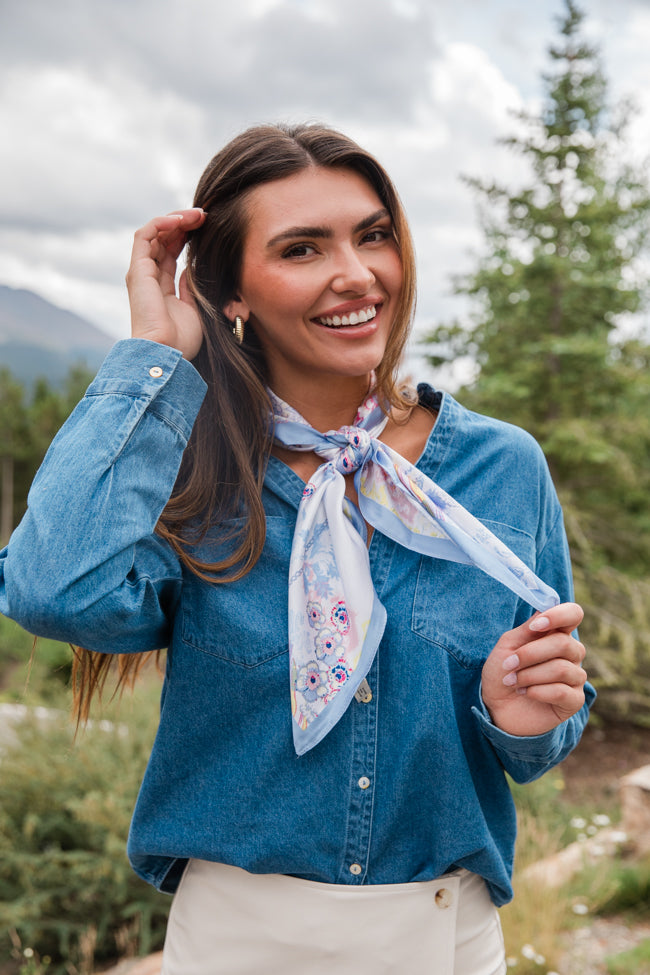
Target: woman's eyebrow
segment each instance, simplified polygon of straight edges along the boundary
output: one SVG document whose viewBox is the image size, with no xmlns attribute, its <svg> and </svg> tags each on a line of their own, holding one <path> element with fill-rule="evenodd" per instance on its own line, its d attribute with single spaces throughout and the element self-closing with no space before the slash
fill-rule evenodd
<svg viewBox="0 0 650 975">
<path fill-rule="evenodd" d="M 266 247 L 271 248 L 285 241 L 305 237 L 316 239 L 331 238 L 334 234 L 333 228 L 326 226 L 295 226 L 285 230 L 268 241 Z M 379 220 L 390 217 L 389 211 L 385 208 L 381 208 L 359 222 L 353 229 L 354 234 L 360 232 L 371 226 Z"/>
<path fill-rule="evenodd" d="M 270 248 L 287 240 L 304 237 L 317 238 L 330 238 L 334 235 L 331 227 L 303 226 L 296 226 L 287 229 L 274 237 L 268 241 L 266 247 Z"/>
<path fill-rule="evenodd" d="M 390 213 L 387 208 L 381 208 L 363 220 L 354 227 L 354 232 L 356 233 L 367 229 L 375 223 L 380 220 L 390 216 Z"/>
</svg>

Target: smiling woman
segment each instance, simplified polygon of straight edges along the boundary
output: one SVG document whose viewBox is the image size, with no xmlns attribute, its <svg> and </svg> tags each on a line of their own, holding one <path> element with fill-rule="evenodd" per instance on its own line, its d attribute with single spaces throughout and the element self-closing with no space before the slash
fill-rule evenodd
<svg viewBox="0 0 650 975">
<path fill-rule="evenodd" d="M 75 688 L 81 717 L 116 657 L 122 681 L 137 671 L 143 652 L 168 647 L 160 726 L 132 821 L 128 850 L 134 870 L 174 898 L 164 952 L 163 975 L 257 975 L 262 972 L 358 975 L 496 975 L 506 970 L 497 906 L 509 900 L 516 823 L 505 772 L 520 782 L 535 778 L 566 756 L 580 738 L 593 697 L 582 664 L 585 652 L 574 631 L 583 614 L 572 598 L 570 567 L 559 505 L 539 448 L 523 431 L 466 411 L 448 395 L 398 379 L 415 297 L 414 257 L 406 218 L 390 179 L 375 159 L 337 131 L 310 125 L 256 127 L 236 138 L 212 160 L 199 182 L 193 208 L 153 219 L 136 233 L 128 276 L 133 338 L 116 344 L 79 407 L 57 437 L 31 490 L 29 511 L 0 558 L 0 609 L 34 632 L 79 644 Z M 176 286 L 177 260 L 187 244 L 187 265 Z"/>
<path fill-rule="evenodd" d="M 402 266 L 390 215 L 366 180 L 352 171 L 313 166 L 297 174 L 251 190 L 247 209 L 253 215 L 246 235 L 238 296 L 226 305 L 226 314 L 233 320 L 237 314 L 249 322 L 263 350 L 270 387 L 283 398 L 294 397 L 310 421 L 310 404 L 329 401 L 339 385 L 349 386 L 350 378 L 357 378 L 356 400 L 360 403 L 368 388 L 368 375 L 381 363 L 391 331 L 402 286 Z M 303 223 L 277 233 L 286 223 L 288 212 Z"/>
</svg>

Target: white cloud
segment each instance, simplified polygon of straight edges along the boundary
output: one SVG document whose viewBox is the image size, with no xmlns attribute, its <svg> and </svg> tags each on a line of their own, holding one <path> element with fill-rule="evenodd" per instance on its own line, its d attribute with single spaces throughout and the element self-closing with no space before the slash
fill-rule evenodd
<svg viewBox="0 0 650 975">
<path fill-rule="evenodd" d="M 239 0 L 236 4 L 223 0 L 58 0 L 29 0 L 4 6 L 0 41 L 0 160 L 5 190 L 0 203 L 0 282 L 31 288 L 121 335 L 128 319 L 123 281 L 133 229 L 152 215 L 187 203 L 204 165 L 226 140 L 249 124 L 264 120 L 318 118 L 344 129 L 378 156 L 395 180 L 411 219 L 418 248 L 421 283 L 418 329 L 455 313 L 448 278 L 471 265 L 468 251 L 481 245 L 472 194 L 459 180 L 459 173 L 512 182 L 523 172 L 520 158 L 495 143 L 517 127 L 510 110 L 536 106 L 540 93 L 539 74 L 561 5 L 559 0 L 524 5 L 518 0 L 439 0 Z M 650 152 L 650 9 L 642 0 L 590 0 L 589 31 L 604 48 L 614 93 L 635 92 L 642 111 L 631 130 L 637 154 Z"/>
<path fill-rule="evenodd" d="M 0 105 L 0 130 L 9 135 L 0 144 L 0 166 L 11 192 L 4 195 L 0 207 L 0 220 L 10 226 L 65 230 L 86 226 L 107 227 L 133 220 L 133 214 L 156 212 L 169 198 L 177 206 L 183 189 L 191 188 L 191 158 L 198 145 L 203 148 L 201 111 L 171 93 L 156 94 L 127 79 L 115 78 L 111 84 L 101 82 L 79 69 L 48 67 L 35 71 L 17 66 L 6 73 Z M 187 188 L 181 185 L 180 172 L 186 173 Z"/>
</svg>

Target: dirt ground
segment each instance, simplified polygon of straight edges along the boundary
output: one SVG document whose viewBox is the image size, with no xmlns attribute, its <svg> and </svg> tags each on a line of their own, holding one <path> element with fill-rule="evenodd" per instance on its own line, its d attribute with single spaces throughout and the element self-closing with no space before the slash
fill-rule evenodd
<svg viewBox="0 0 650 975">
<path fill-rule="evenodd" d="M 599 728 L 595 722 L 588 725 L 578 746 L 562 765 L 565 784 L 565 796 L 570 803 L 580 805 L 584 803 L 593 808 L 601 799 L 604 810 L 609 809 L 617 797 L 619 780 L 627 773 L 641 766 L 650 764 L 650 728 L 640 728 L 622 724 L 608 724 L 606 728 Z"/>
<path fill-rule="evenodd" d="M 630 771 L 650 763 L 650 728 L 638 728 L 622 724 L 611 724 L 601 729 L 595 722 L 587 726 L 580 744 L 562 765 L 565 786 L 564 795 L 568 802 L 578 807 L 609 813 L 618 807 L 619 780 Z M 585 924 L 567 936 L 567 951 L 560 970 L 564 975 L 607 975 L 606 958 L 632 948 L 650 937 L 650 922 L 646 917 L 631 925 L 627 918 L 605 918 L 585 919 Z"/>
</svg>

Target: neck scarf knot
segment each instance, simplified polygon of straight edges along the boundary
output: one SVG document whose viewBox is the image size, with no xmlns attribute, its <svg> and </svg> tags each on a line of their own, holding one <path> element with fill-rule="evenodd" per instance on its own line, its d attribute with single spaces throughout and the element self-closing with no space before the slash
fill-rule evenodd
<svg viewBox="0 0 650 975">
<path fill-rule="evenodd" d="M 269 391 L 273 408 L 275 441 L 289 449 L 314 452 L 325 459 L 304 489 L 296 521 L 289 570 L 289 654 L 294 747 L 299 756 L 317 744 L 340 719 L 369 670 L 382 637 L 387 614 L 374 589 L 368 556 L 366 523 L 407 548 L 425 555 L 476 566 L 499 581 L 541 612 L 560 602 L 558 595 L 477 519 L 406 459 L 377 439 L 388 421 L 375 395 L 369 395 L 360 407 L 353 425 L 322 433 L 312 428 L 297 411 Z M 359 508 L 345 496 L 345 474 L 353 473 Z"/>
<path fill-rule="evenodd" d="M 360 427 L 350 426 L 343 426 L 338 431 L 325 434 L 325 438 L 332 443 L 331 447 L 321 445 L 314 448 L 314 452 L 334 463 L 336 470 L 345 475 L 353 472 L 360 468 L 364 462 L 371 446 L 372 439 L 369 433 Z"/>
</svg>

